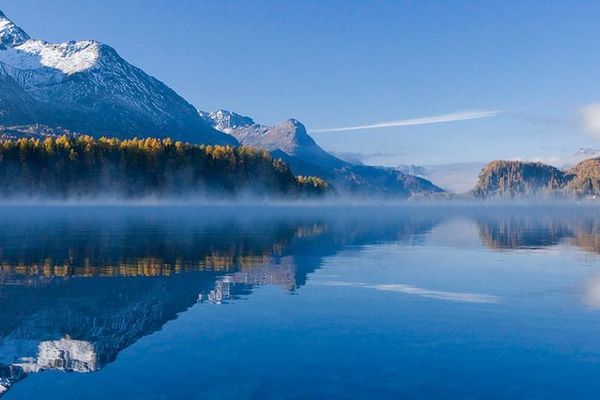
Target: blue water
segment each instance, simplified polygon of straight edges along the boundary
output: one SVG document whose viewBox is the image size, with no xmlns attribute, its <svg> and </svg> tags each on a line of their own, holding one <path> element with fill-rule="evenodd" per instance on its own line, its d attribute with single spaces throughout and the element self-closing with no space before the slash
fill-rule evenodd
<svg viewBox="0 0 600 400">
<path fill-rule="evenodd" d="M 600 210 L 590 207 L 402 207 L 273 207 L 16 207 L 0 209 L 0 384 L 8 388 L 1 399 L 405 399 L 597 399 L 600 395 Z"/>
</svg>

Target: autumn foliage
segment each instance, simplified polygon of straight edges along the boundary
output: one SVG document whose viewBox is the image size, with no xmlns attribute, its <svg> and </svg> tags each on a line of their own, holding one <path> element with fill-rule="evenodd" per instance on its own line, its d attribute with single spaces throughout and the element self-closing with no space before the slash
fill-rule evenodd
<svg viewBox="0 0 600 400">
<path fill-rule="evenodd" d="M 240 193 L 277 195 L 299 195 L 324 193 L 328 188 L 327 183 L 321 179 L 312 177 L 295 177 L 286 163 L 280 160 L 274 160 L 267 151 L 246 147 L 192 145 L 167 139 L 156 138 L 121 140 L 114 138 L 95 139 L 89 136 L 60 136 L 41 139 L 26 138 L 0 140 L 0 194 L 4 196 L 18 195 L 59 197 L 112 195 L 134 198 L 155 196 L 196 195 L 227 196 Z"/>
</svg>

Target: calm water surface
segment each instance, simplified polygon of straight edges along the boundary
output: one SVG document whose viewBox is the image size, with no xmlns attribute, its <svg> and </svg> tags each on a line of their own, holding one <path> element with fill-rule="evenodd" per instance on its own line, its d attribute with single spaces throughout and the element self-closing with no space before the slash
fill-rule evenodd
<svg viewBox="0 0 600 400">
<path fill-rule="evenodd" d="M 0 391 L 4 399 L 397 399 L 600 399 L 600 211 L 590 207 L 442 208 L 407 206 L 368 208 L 137 207 L 9 207 L 0 209 Z"/>
</svg>

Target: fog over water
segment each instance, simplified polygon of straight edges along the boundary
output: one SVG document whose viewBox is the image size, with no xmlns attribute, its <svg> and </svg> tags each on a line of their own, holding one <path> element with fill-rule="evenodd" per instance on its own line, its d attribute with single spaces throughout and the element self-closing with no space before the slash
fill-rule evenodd
<svg viewBox="0 0 600 400">
<path fill-rule="evenodd" d="M 596 378 L 600 369 L 600 208 L 592 204 L 521 204 L 429 203 L 304 202 L 251 205 L 251 201 L 225 204 L 124 203 L 98 204 L 5 205 L 0 208 L 0 390 L 2 398 L 92 399 L 229 398 L 404 398 L 514 398 L 514 393 L 543 398 L 595 398 L 600 386 Z"/>
</svg>

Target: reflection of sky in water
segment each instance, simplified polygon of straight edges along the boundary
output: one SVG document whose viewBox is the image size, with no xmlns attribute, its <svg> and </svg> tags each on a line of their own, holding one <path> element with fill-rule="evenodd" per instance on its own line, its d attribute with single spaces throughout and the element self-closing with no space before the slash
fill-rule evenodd
<svg viewBox="0 0 600 400">
<path fill-rule="evenodd" d="M 356 282 L 316 280 L 311 284 L 329 286 L 346 286 L 363 288 L 384 291 L 393 292 L 441 300 L 471 303 L 497 303 L 501 301 L 500 297 L 490 295 L 471 293 L 452 292 L 435 290 L 430 290 L 410 285 L 398 284 L 383 284 L 371 285 L 360 282 Z"/>
<path fill-rule="evenodd" d="M 106 398 L 158 399 L 163 398 L 453 398 L 595 398 L 600 390 L 600 313 L 600 213 L 590 210 L 551 213 L 546 210 L 446 210 L 384 209 L 326 213 L 313 209 L 262 215 L 241 209 L 236 212 L 160 209 L 116 211 L 107 216 L 81 211 L 68 218 L 58 213 L 43 217 L 28 217 L 16 210 L 16 220 L 0 212 L 0 362 L 0 379 L 11 379 L 5 398 L 95 399 Z"/>
</svg>

